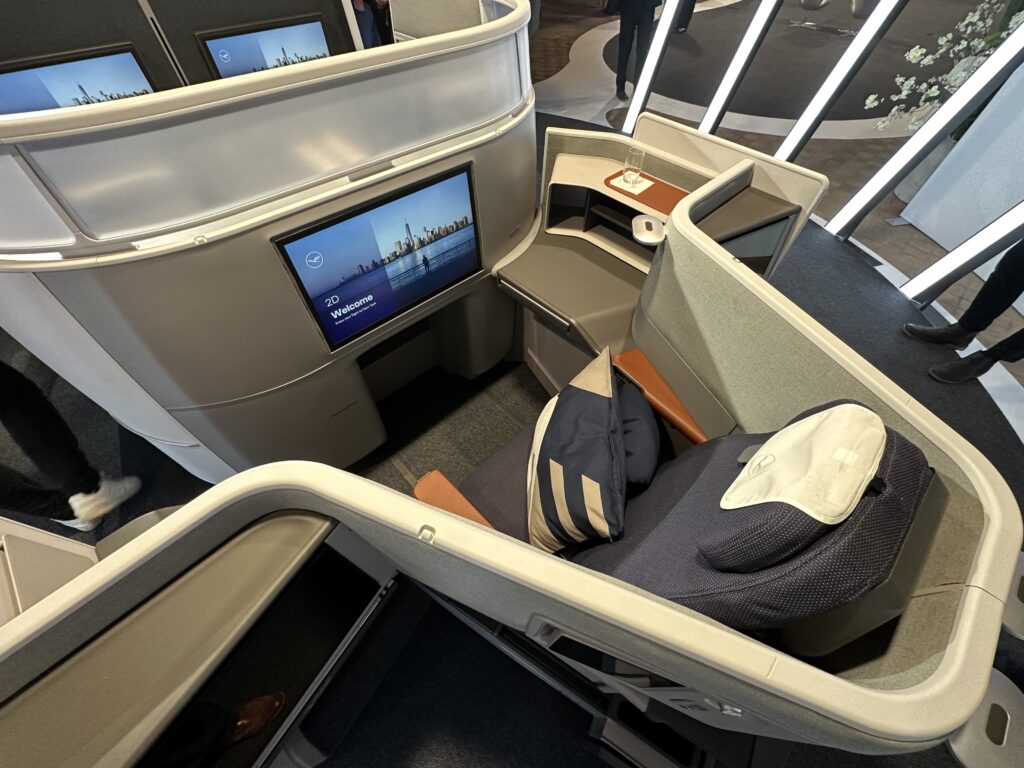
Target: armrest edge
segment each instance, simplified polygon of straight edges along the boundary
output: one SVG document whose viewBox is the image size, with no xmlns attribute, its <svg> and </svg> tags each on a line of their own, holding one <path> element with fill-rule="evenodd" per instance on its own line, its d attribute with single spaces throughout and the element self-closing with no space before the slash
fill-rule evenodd
<svg viewBox="0 0 1024 768">
<path fill-rule="evenodd" d="M 413 494 L 416 499 L 463 518 L 490 528 L 495 528 L 440 470 L 435 469 L 430 471 L 417 482 L 413 490 Z"/>
<path fill-rule="evenodd" d="M 704 443 L 709 439 L 692 415 L 653 366 L 642 350 L 635 348 L 621 353 L 613 357 L 613 366 L 641 390 L 646 400 L 658 414 L 694 444 Z"/>
</svg>

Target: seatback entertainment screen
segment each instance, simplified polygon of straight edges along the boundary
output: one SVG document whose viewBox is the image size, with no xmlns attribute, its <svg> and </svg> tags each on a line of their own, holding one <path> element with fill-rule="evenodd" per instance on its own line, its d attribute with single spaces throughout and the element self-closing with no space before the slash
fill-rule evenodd
<svg viewBox="0 0 1024 768">
<path fill-rule="evenodd" d="M 481 269 L 480 253 L 470 168 L 466 166 L 408 188 L 327 221 L 277 239 L 275 243 L 284 256 L 332 349 L 349 341 Z"/>
<path fill-rule="evenodd" d="M 52 60 L 48 63 L 21 65 L 7 71 L 0 71 L 0 115 L 105 102 L 151 93 L 154 89 L 131 50 L 117 52 L 85 54 L 63 60 Z"/>
<path fill-rule="evenodd" d="M 199 34 L 200 43 L 215 74 L 223 78 L 271 69 L 328 57 L 330 53 L 322 20 L 308 20 L 297 22 L 281 22 L 260 27 L 204 33 Z"/>
</svg>

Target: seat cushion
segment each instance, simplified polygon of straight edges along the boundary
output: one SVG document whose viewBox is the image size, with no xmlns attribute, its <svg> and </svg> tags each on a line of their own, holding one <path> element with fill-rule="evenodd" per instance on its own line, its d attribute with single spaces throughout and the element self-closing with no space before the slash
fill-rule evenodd
<svg viewBox="0 0 1024 768">
<path fill-rule="evenodd" d="M 720 500 L 741 469 L 740 456 L 767 441 L 771 434 L 729 435 L 692 447 L 660 468 L 647 490 L 628 503 L 622 539 L 575 552 L 570 558 L 578 564 L 609 575 L 704 614 L 734 628 L 750 631 L 782 627 L 850 602 L 875 589 L 889 577 L 933 474 L 919 448 L 888 428 L 875 482 L 846 520 L 829 527 L 798 510 L 771 503 L 747 508 L 752 519 L 724 518 Z M 462 493 L 502 532 L 527 542 L 525 471 L 533 432 L 527 428 L 476 470 L 461 486 Z M 744 569 L 714 567 L 703 553 L 716 542 L 743 543 L 736 554 Z M 780 557 L 778 536 L 768 539 L 781 527 L 787 530 L 786 550 Z"/>
<path fill-rule="evenodd" d="M 458 487 L 461 492 L 498 531 L 523 541 L 528 541 L 526 476 L 528 460 L 533 439 L 534 428 L 530 426 L 522 430 L 509 442 L 500 448 L 473 471 Z"/>
<path fill-rule="evenodd" d="M 629 505 L 625 535 L 620 542 L 577 554 L 574 561 L 681 604 L 740 630 L 776 629 L 847 603 L 869 592 L 888 578 L 931 478 L 931 471 L 920 449 L 888 428 L 885 450 L 880 463 L 876 487 L 842 524 L 805 532 L 812 541 L 781 562 L 772 557 L 773 564 L 748 572 L 726 572 L 711 565 L 700 551 L 702 545 L 719 537 L 723 511 L 718 502 L 735 477 L 740 456 L 749 446 L 764 443 L 770 435 L 741 435 L 722 437 L 690 449 L 661 470 L 649 489 Z M 757 558 L 756 535 L 746 539 L 755 550 L 746 554 L 746 559 Z M 798 511 L 797 518 L 823 525 Z M 771 525 L 771 520 L 753 521 L 756 526 Z"/>
</svg>

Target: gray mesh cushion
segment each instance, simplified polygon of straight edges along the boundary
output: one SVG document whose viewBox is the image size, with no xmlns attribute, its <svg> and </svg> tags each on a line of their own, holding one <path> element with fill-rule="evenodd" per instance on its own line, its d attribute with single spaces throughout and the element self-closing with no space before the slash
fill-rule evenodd
<svg viewBox="0 0 1024 768">
<path fill-rule="evenodd" d="M 721 542 L 722 512 L 718 502 L 738 472 L 738 458 L 747 446 L 765 442 L 767 435 L 742 435 L 722 437 L 691 449 L 662 469 L 646 493 L 636 499 L 627 510 L 626 535 L 616 544 L 580 553 L 575 561 L 687 606 L 737 629 L 750 630 L 776 628 L 850 602 L 881 584 L 891 571 L 932 473 L 921 451 L 892 430 L 887 430 L 887 443 L 878 474 L 877 495 L 866 495 L 848 519 L 823 533 L 809 531 L 810 542 L 801 547 L 797 539 L 794 548 L 801 550 L 780 562 L 774 537 L 782 512 L 771 508 L 760 522 L 752 519 L 748 536 L 742 537 L 745 560 L 775 563 L 747 573 L 721 571 L 711 565 L 701 553 L 702 542 Z"/>
<path fill-rule="evenodd" d="M 832 527 L 785 503 L 763 503 L 732 510 L 721 510 L 715 525 L 706 530 L 698 546 L 699 552 L 712 567 L 722 572 L 749 573 L 775 565 L 791 558 L 826 533 Z"/>
</svg>

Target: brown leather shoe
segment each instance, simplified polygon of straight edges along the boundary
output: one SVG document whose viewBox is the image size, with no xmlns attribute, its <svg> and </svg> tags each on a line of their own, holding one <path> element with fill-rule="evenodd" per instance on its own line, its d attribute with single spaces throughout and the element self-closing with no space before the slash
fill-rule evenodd
<svg viewBox="0 0 1024 768">
<path fill-rule="evenodd" d="M 283 709 L 286 700 L 285 693 L 278 692 L 261 696 L 239 706 L 235 713 L 235 726 L 230 740 L 232 744 L 245 739 L 253 737 L 262 731 L 274 721 Z"/>
</svg>

